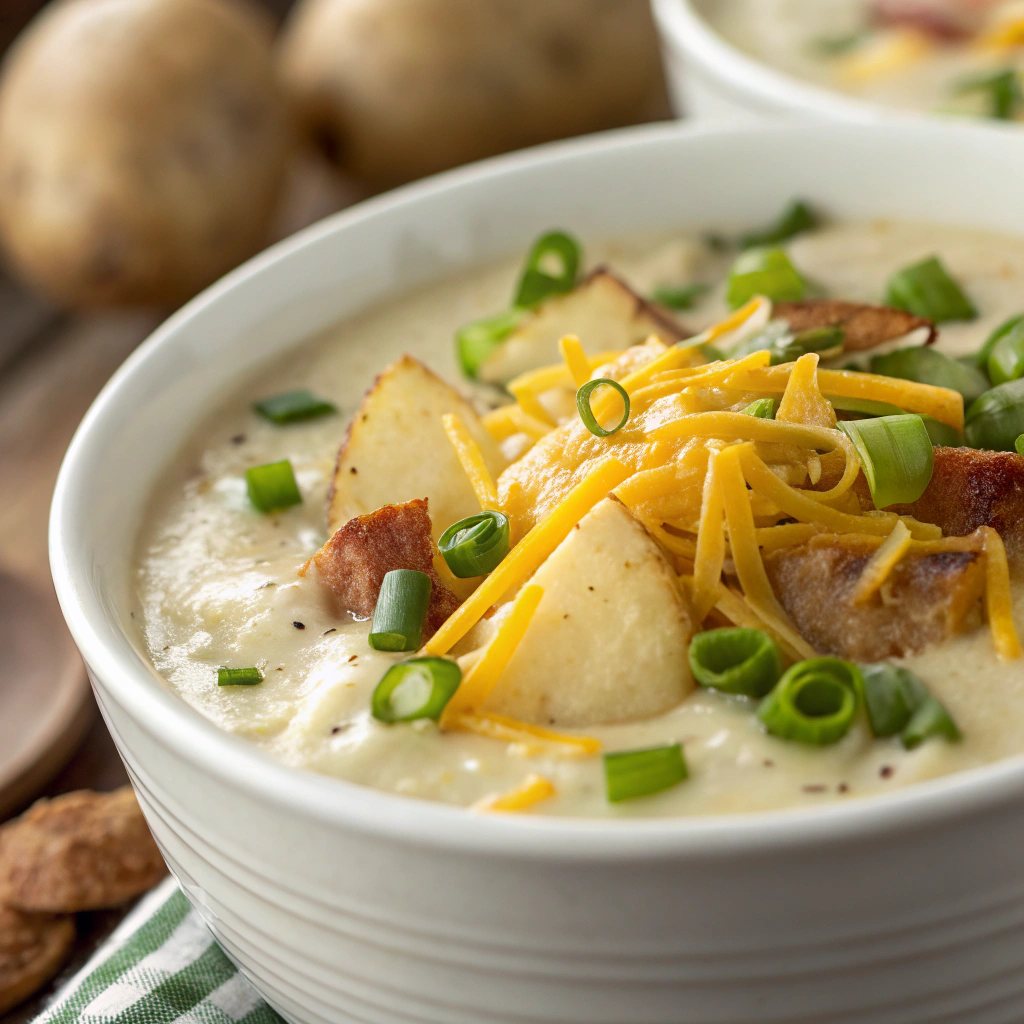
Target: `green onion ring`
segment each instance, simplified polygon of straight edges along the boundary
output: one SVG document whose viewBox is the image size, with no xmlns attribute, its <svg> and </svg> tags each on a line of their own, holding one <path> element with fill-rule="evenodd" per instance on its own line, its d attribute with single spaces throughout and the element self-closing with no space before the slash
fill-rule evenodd
<svg viewBox="0 0 1024 1024">
<path fill-rule="evenodd" d="M 702 686 L 732 694 L 761 699 L 775 686 L 782 674 L 782 662 L 779 648 L 767 633 L 756 629 L 735 627 L 709 630 L 695 634 L 689 648 L 689 662 L 694 678 Z"/>
<path fill-rule="evenodd" d="M 969 446 L 980 449 L 1002 451 L 1014 451 L 1017 438 L 1024 432 L 1024 377 L 993 388 L 974 401 L 966 412 L 964 433 Z"/>
<path fill-rule="evenodd" d="M 596 436 L 605 437 L 612 435 L 622 428 L 627 423 L 630 413 L 630 401 L 628 393 L 617 381 L 607 378 L 599 378 L 585 382 L 578 390 L 576 396 L 577 407 L 582 421 L 589 431 Z M 598 423 L 591 406 L 591 396 L 596 389 L 603 386 L 608 386 L 617 391 L 624 403 L 623 415 L 619 423 L 611 429 L 605 429 Z"/>
<path fill-rule="evenodd" d="M 524 309 L 533 308 L 551 295 L 567 293 L 575 287 L 581 256 L 581 247 L 575 239 L 562 231 L 554 231 L 544 235 L 536 241 L 527 257 L 512 305 Z M 562 271 L 553 275 L 541 267 L 544 261 L 551 257 L 558 259 Z"/>
<path fill-rule="evenodd" d="M 245 476 L 248 495 L 253 505 L 262 512 L 267 513 L 283 509 L 302 502 L 292 466 L 289 460 L 282 460 L 277 462 L 253 467 L 247 470 Z"/>
<path fill-rule="evenodd" d="M 949 274 L 937 257 L 932 256 L 893 274 L 887 285 L 885 304 L 930 320 L 936 324 L 956 320 L 974 320 L 978 314 L 976 308 L 957 283 Z"/>
<path fill-rule="evenodd" d="M 754 401 L 740 411 L 743 414 L 751 416 L 755 418 L 773 419 L 775 410 L 775 400 L 771 398 L 762 398 Z"/>
<path fill-rule="evenodd" d="M 854 719 L 858 705 L 858 695 L 862 687 L 861 675 L 856 665 L 837 658 L 823 657 L 799 662 L 787 670 L 773 690 L 762 701 L 758 710 L 758 716 L 769 733 L 782 738 L 811 745 L 823 746 L 836 743 L 847 733 Z"/>
<path fill-rule="evenodd" d="M 850 437 L 857 451 L 876 509 L 883 509 L 893 504 L 914 502 L 923 494 L 931 479 L 934 468 L 934 457 L 932 440 L 920 415 L 902 414 L 868 419 L 840 421 L 837 426 Z"/>
<path fill-rule="evenodd" d="M 959 740 L 961 735 L 955 723 L 943 705 L 933 697 L 927 696 L 913 713 L 909 722 L 901 734 L 901 741 L 906 750 L 913 750 L 928 738 L 941 737 L 953 742 Z"/>
<path fill-rule="evenodd" d="M 905 668 L 884 663 L 859 665 L 862 681 L 862 693 L 872 734 L 879 738 L 889 737 L 902 731 L 910 720 L 914 712 L 927 696 L 927 691 L 915 675 Z"/>
<path fill-rule="evenodd" d="M 1019 436 L 1018 436 L 1015 442 L 1015 449 L 1018 454 L 1024 455 L 1024 432 Z"/>
<path fill-rule="evenodd" d="M 461 682 L 461 670 L 454 660 L 436 657 L 419 657 L 398 663 L 390 667 L 375 688 L 370 711 L 376 720 L 390 724 L 425 719 L 438 719 Z"/>
<path fill-rule="evenodd" d="M 487 510 L 454 523 L 443 532 L 438 543 L 439 550 L 449 568 L 457 578 L 471 578 L 485 575 L 497 567 L 507 554 L 510 547 L 510 530 L 509 521 L 505 515 L 495 510 Z"/>
</svg>

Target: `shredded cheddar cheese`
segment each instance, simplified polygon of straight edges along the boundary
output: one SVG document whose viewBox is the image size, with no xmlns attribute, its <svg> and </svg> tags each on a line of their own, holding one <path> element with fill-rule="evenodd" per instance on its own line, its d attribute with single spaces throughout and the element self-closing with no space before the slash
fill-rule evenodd
<svg viewBox="0 0 1024 1024">
<path fill-rule="evenodd" d="M 493 690 L 528 628 L 543 595 L 543 588 L 537 585 L 526 585 L 520 592 L 507 615 L 481 657 L 467 674 L 446 707 L 443 715 L 442 724 L 464 711 L 474 710 L 483 706 Z"/>
<path fill-rule="evenodd" d="M 524 433 L 535 440 L 539 440 L 551 431 L 552 427 L 547 423 L 528 415 L 517 405 L 508 405 L 492 411 L 481 418 L 484 426 L 495 440 L 502 441 L 518 433 Z"/>
<path fill-rule="evenodd" d="M 560 340 L 559 348 L 568 371 L 574 384 L 578 388 L 590 379 L 591 368 L 586 356 L 579 338 L 573 335 L 567 335 Z"/>
<path fill-rule="evenodd" d="M 445 414 L 442 418 L 443 425 L 450 442 L 471 484 L 482 509 L 498 509 L 497 490 L 479 447 L 461 418 L 453 414 Z"/>
<path fill-rule="evenodd" d="M 1003 660 L 1013 660 L 1022 656 L 1021 644 L 1014 625 L 1008 563 L 1004 545 L 997 531 L 989 527 L 982 527 L 979 531 L 984 539 L 984 552 L 986 563 L 986 608 L 994 643 L 998 654 Z"/>
<path fill-rule="evenodd" d="M 712 452 L 704 484 L 700 518 L 695 548 L 692 593 L 695 622 L 702 622 L 716 602 L 725 556 L 724 511 L 724 500 L 719 479 L 718 464 L 719 452 Z"/>
<path fill-rule="evenodd" d="M 426 654 L 443 656 L 466 634 L 493 604 L 512 588 L 524 582 L 556 548 L 580 519 L 631 474 L 626 465 L 614 458 L 608 458 L 597 465 L 580 484 L 575 487 L 551 513 L 525 536 L 467 600 L 450 616 L 425 646 Z"/>
<path fill-rule="evenodd" d="M 819 355 L 812 352 L 799 357 L 793 367 L 775 417 L 777 421 L 831 428 L 836 426 L 836 414 L 830 403 L 822 396 L 817 380 Z"/>
<path fill-rule="evenodd" d="M 549 756 L 571 758 L 589 757 L 599 752 L 601 747 L 600 741 L 593 737 L 558 732 L 497 714 L 464 713 L 454 715 L 442 723 L 445 728 L 472 732 L 512 744 L 528 755 L 545 754 Z"/>
<path fill-rule="evenodd" d="M 787 638 L 779 633 L 752 608 L 743 595 L 725 586 L 721 586 L 718 593 L 715 609 L 736 626 L 761 630 L 767 633 L 778 645 L 786 657 L 792 662 L 803 660 L 806 656 L 806 647 L 797 648 L 792 645 Z"/>
<path fill-rule="evenodd" d="M 521 785 L 502 794 L 496 794 L 486 797 L 474 804 L 472 809 L 482 812 L 495 813 L 513 813 L 526 810 L 538 803 L 555 795 L 556 790 L 553 784 L 545 778 L 536 774 L 530 774 Z"/>
<path fill-rule="evenodd" d="M 909 549 L 913 540 L 911 532 L 903 521 L 897 521 L 891 532 L 872 556 L 864 568 L 853 592 L 852 599 L 855 604 L 865 604 L 877 593 L 893 570 Z"/>
</svg>

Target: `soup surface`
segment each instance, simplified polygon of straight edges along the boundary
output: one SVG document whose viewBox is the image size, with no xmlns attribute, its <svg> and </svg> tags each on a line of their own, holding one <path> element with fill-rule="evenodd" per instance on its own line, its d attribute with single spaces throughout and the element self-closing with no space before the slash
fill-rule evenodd
<svg viewBox="0 0 1024 1024">
<path fill-rule="evenodd" d="M 607 802 L 602 757 L 569 757 L 468 732 L 445 732 L 431 719 L 389 726 L 370 715 L 371 697 L 385 670 L 406 655 L 381 653 L 368 646 L 369 623 L 338 612 L 327 590 L 299 570 L 328 538 L 325 509 L 338 446 L 365 390 L 385 365 L 409 352 L 487 409 L 509 400 L 498 391 L 463 381 L 453 356 L 452 334 L 460 325 L 505 307 L 519 268 L 518 259 L 414 291 L 330 329 L 244 381 L 198 429 L 155 495 L 137 547 L 137 618 L 153 665 L 176 693 L 221 728 L 251 741 L 284 763 L 393 792 L 465 806 L 516 787 L 532 772 L 552 782 L 555 794 L 530 809 L 539 814 L 619 817 L 711 814 L 810 805 L 883 792 L 1024 751 L 1024 670 L 1020 661 L 1001 661 L 983 624 L 904 661 L 953 715 L 963 737 L 958 743 L 935 738 L 907 751 L 896 738 L 874 739 L 861 717 L 838 743 L 823 747 L 801 745 L 768 735 L 747 700 L 699 687 L 676 707 L 644 720 L 585 728 L 607 753 L 681 742 L 690 774 L 686 781 L 657 795 L 615 804 Z M 826 225 L 785 243 L 793 263 L 829 295 L 877 303 L 892 272 L 936 252 L 980 310 L 974 321 L 944 323 L 938 345 L 951 356 L 974 353 L 993 328 L 1024 305 L 1024 242 L 977 232 L 905 223 L 879 222 Z M 728 311 L 721 280 L 732 258 L 698 237 L 682 236 L 586 244 L 586 265 L 608 263 L 642 295 L 667 282 L 708 281 L 713 287 L 678 318 L 693 332 L 722 319 Z M 247 498 L 246 469 L 286 458 L 292 463 L 302 502 L 273 515 L 258 512 Z M 338 406 L 338 414 L 280 427 L 254 414 L 252 402 L 292 388 L 309 388 Z M 220 666 L 257 666 L 264 680 L 254 686 L 217 686 Z M 1017 630 L 1024 630 L 1024 596 L 1013 591 Z"/>
<path fill-rule="evenodd" d="M 907 110 L 947 113 L 1018 121 L 1024 114 L 1020 96 L 1020 73 L 1024 66 L 1024 6 L 1014 0 L 794 0 L 719 0 L 699 4 L 707 19 L 725 38 L 757 59 L 790 74 L 873 103 Z"/>
</svg>

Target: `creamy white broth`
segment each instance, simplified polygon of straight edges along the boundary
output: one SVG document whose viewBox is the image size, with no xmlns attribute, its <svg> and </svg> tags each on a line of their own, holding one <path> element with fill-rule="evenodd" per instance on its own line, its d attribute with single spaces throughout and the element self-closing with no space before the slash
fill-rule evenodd
<svg viewBox="0 0 1024 1024">
<path fill-rule="evenodd" d="M 852 77 L 845 73 L 844 55 L 830 56 L 821 51 L 820 40 L 837 39 L 860 31 L 869 22 L 870 4 L 861 0 L 704 0 L 698 5 L 704 15 L 723 37 L 755 58 L 789 74 L 870 102 L 905 110 L 985 115 L 984 98 L 980 95 L 957 95 L 957 84 L 970 76 L 1011 67 L 1024 71 L 1024 58 L 1018 50 L 983 51 L 966 41 L 932 44 L 920 58 L 868 78 Z M 1013 0 L 1019 15 L 1024 15 L 1019 3 Z"/>
<path fill-rule="evenodd" d="M 606 801 L 601 757 L 573 760 L 526 756 L 502 742 L 464 733 L 442 734 L 432 721 L 388 727 L 369 716 L 371 693 L 387 667 L 401 658 L 369 649 L 368 623 L 339 618 L 319 583 L 296 576 L 300 566 L 326 540 L 325 497 L 344 428 L 376 373 L 405 351 L 460 385 L 452 354 L 452 331 L 466 321 L 504 307 L 520 263 L 518 259 L 398 298 L 332 329 L 244 381 L 195 435 L 156 493 L 137 550 L 137 617 L 153 664 L 172 689 L 220 727 L 249 739 L 283 762 L 397 793 L 464 805 L 518 785 L 532 771 L 551 779 L 558 794 L 532 809 L 533 813 L 588 816 L 687 815 L 777 808 L 871 794 L 1024 751 L 1024 668 L 996 660 L 988 630 L 983 628 L 906 661 L 954 715 L 965 736 L 961 743 L 931 741 L 909 754 L 895 740 L 875 741 L 860 723 L 832 748 L 811 748 L 766 736 L 748 702 L 701 690 L 666 714 L 644 722 L 587 729 L 608 752 L 682 741 L 691 778 L 665 794 L 612 806 Z M 952 355 L 975 351 L 993 326 L 1024 307 L 1024 242 L 988 234 L 899 223 L 835 225 L 795 239 L 788 249 L 801 270 L 835 296 L 877 302 L 892 271 L 936 252 L 983 312 L 973 323 L 944 325 L 940 345 Z M 644 293 L 660 282 L 720 279 L 727 262 L 694 239 L 678 238 L 587 246 L 587 263 L 607 262 Z M 292 460 L 304 503 L 277 515 L 261 515 L 249 505 L 243 480 L 246 468 L 284 458 Z M 339 405 L 340 415 L 282 428 L 252 414 L 251 401 L 294 387 L 308 387 Z M 217 687 L 220 665 L 261 667 L 266 680 L 253 687 Z M 718 319 L 726 309 L 719 286 L 699 307 L 679 317 L 694 330 Z M 1024 594 L 1016 594 L 1017 628 L 1024 630 Z"/>
</svg>

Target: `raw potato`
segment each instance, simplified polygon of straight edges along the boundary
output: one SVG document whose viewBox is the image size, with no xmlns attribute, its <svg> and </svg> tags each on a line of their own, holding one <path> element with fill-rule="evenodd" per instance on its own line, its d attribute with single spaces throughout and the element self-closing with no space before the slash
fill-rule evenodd
<svg viewBox="0 0 1024 1024">
<path fill-rule="evenodd" d="M 644 115 L 663 88 L 657 41 L 646 0 L 303 0 L 287 24 L 280 57 L 284 80 L 310 132 L 337 162 L 359 177 L 383 188 L 506 150 L 629 123 Z"/>
<path fill-rule="evenodd" d="M 499 449 L 480 422 L 475 410 L 457 391 L 408 354 L 384 370 L 367 393 L 339 451 L 329 502 L 328 525 L 332 534 L 354 516 L 367 514 L 383 506 L 427 497 L 435 541 L 450 524 L 480 511 L 480 505 L 444 430 L 441 417 L 448 412 L 460 416 L 480 446 L 491 473 L 496 477 L 504 465 Z"/>
<path fill-rule="evenodd" d="M 0 80 L 0 235 L 17 269 L 28 281 L 64 304 L 87 306 L 181 302 L 247 258 L 266 244 L 271 217 L 282 185 L 289 144 L 286 104 L 275 79 L 269 22 L 242 0 L 59 0 L 45 9 L 7 56 Z"/>
<path fill-rule="evenodd" d="M 597 504 L 536 572 L 531 580 L 545 591 L 531 624 L 483 709 L 540 725 L 579 728 L 639 720 L 660 714 L 679 704 L 694 688 L 686 654 L 693 631 L 692 616 L 674 574 L 657 545 L 623 505 L 610 497 Z M 490 622 L 497 624 L 502 616 L 501 609 Z"/>
<path fill-rule="evenodd" d="M 558 342 L 565 334 L 574 334 L 579 337 L 588 355 L 625 349 L 640 343 L 653 334 L 669 345 L 686 336 L 680 325 L 645 300 L 621 280 L 607 270 L 598 269 L 570 293 L 551 298 L 541 304 L 495 351 L 479 368 L 478 378 L 488 383 L 506 384 L 521 373 L 560 361 Z"/>
</svg>

